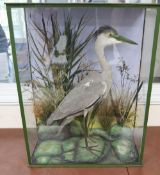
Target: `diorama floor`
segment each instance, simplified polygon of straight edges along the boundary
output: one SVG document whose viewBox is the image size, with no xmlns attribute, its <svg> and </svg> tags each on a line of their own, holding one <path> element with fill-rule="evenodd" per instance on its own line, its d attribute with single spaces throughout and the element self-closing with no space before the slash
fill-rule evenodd
<svg viewBox="0 0 160 175">
<path fill-rule="evenodd" d="M 23 132 L 22 129 L 0 129 L 0 175 L 55 175 L 73 175 L 79 175 L 83 174 L 92 175 L 111 175 L 159 175 L 160 159 L 160 127 L 149 127 L 147 131 L 147 137 L 144 156 L 144 166 L 142 167 L 117 168 L 31 168 L 27 166 L 27 161 L 23 136 Z"/>
</svg>

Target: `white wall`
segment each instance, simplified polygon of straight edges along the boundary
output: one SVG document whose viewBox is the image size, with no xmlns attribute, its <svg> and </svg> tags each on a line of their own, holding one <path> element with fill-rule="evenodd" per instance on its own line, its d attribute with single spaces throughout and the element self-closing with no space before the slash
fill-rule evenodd
<svg viewBox="0 0 160 175">
<path fill-rule="evenodd" d="M 17 94 L 16 85 L 14 84 L 10 84 L 10 86 L 7 86 L 7 84 L 4 84 L 3 87 L 1 83 L 0 90 L 0 128 L 20 128 L 22 127 L 22 123 L 21 119 L 20 110 L 18 102 L 18 98 Z M 160 111 L 160 93 L 159 88 L 160 90 L 160 84 L 153 84 L 153 88 L 151 102 L 150 112 L 149 116 L 149 120 L 148 125 L 151 126 L 160 126 L 160 115 L 159 117 Z M 31 113 L 28 115 L 30 116 L 32 115 L 32 111 L 31 106 L 27 105 L 27 112 Z M 31 124 L 34 125 L 34 121 L 32 121 L 29 119 Z M 7 96 L 8 98 L 8 99 L 6 98 Z M 32 118 L 34 117 L 29 117 Z"/>
<path fill-rule="evenodd" d="M 0 105 L 0 128 L 21 128 L 22 126 L 20 111 L 19 105 Z"/>
<path fill-rule="evenodd" d="M 19 105 L 10 105 L 2 106 L 1 104 L 0 109 L 0 128 L 21 128 L 22 126 L 21 117 L 20 112 Z M 150 110 L 148 125 L 149 126 L 160 126 L 160 105 L 151 105 Z"/>
</svg>

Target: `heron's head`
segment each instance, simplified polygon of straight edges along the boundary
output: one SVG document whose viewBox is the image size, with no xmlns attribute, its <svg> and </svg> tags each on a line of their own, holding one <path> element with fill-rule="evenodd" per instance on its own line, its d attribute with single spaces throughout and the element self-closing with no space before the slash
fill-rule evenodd
<svg viewBox="0 0 160 175">
<path fill-rule="evenodd" d="M 123 36 L 119 35 L 117 31 L 113 28 L 109 26 L 105 25 L 106 26 L 102 26 L 95 32 L 95 36 L 96 40 L 95 42 L 102 47 L 105 47 L 110 45 L 124 43 L 133 44 L 137 44 L 137 43 Z"/>
</svg>

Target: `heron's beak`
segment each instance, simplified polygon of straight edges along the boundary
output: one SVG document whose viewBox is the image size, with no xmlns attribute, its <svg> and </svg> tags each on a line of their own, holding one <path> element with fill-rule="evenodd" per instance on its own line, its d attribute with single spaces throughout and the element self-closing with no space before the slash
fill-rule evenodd
<svg viewBox="0 0 160 175">
<path fill-rule="evenodd" d="M 112 34 L 112 36 L 110 36 L 121 42 L 132 44 L 137 45 L 137 43 L 123 36 L 116 34 Z"/>
</svg>

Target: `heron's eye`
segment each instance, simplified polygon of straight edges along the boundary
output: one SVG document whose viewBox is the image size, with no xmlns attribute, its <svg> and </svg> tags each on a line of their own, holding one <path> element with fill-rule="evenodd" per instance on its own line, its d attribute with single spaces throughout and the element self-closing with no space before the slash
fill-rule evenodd
<svg viewBox="0 0 160 175">
<path fill-rule="evenodd" d="M 111 31 L 109 34 L 109 37 L 113 36 L 112 35 Z"/>
</svg>

